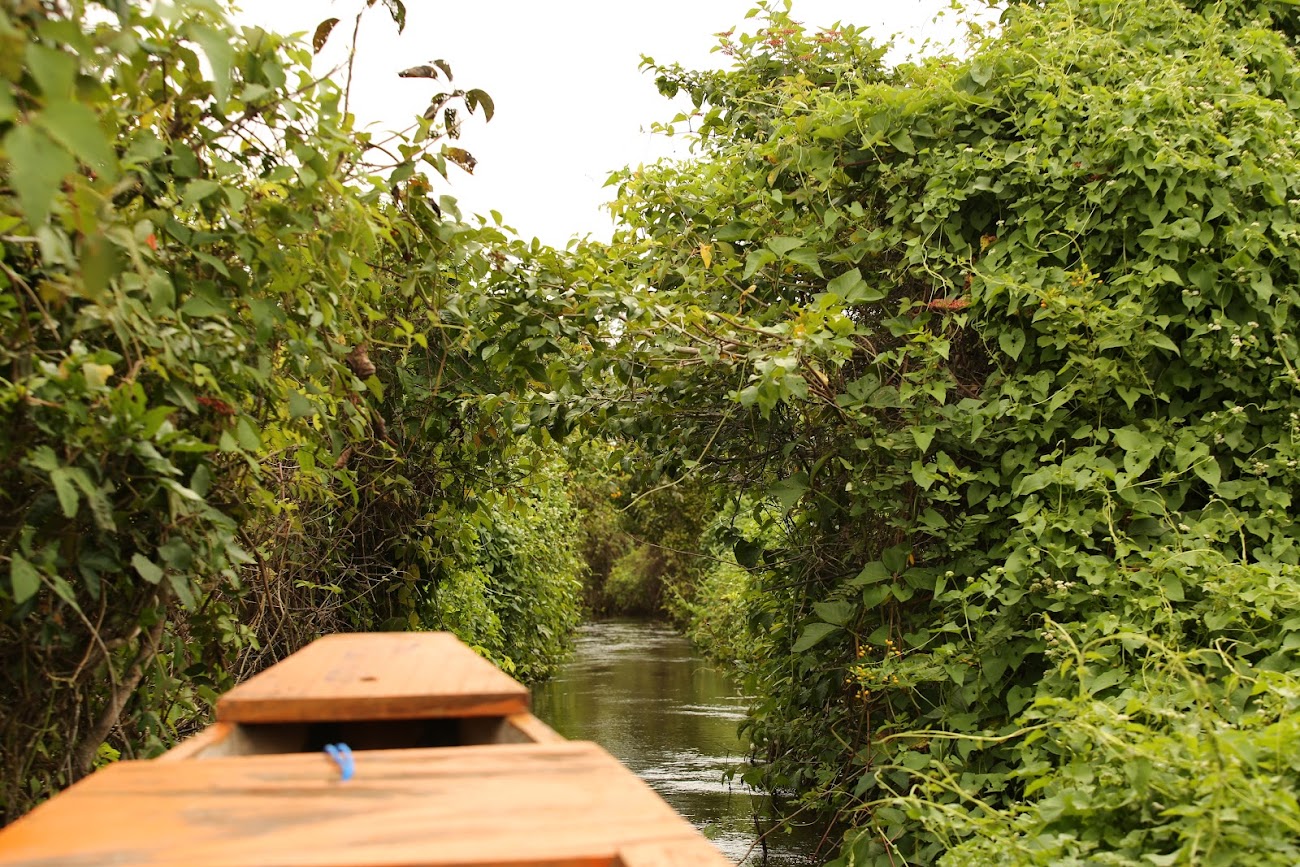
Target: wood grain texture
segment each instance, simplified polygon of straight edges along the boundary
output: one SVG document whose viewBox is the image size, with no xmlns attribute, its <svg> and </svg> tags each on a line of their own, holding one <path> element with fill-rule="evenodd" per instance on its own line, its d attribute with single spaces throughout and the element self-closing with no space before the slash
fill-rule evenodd
<svg viewBox="0 0 1300 867">
<path fill-rule="evenodd" d="M 731 863 L 712 845 L 702 838 L 690 841 L 681 841 L 642 843 L 620 848 L 613 867 L 732 867 Z"/>
<path fill-rule="evenodd" d="M 0 866 L 27 867 L 98 865 L 185 865 L 191 867 L 403 867 L 446 865 L 485 867 L 604 867 L 621 863 L 628 867 L 657 867 L 662 864 L 716 865 L 727 864 L 697 832 L 642 782 L 594 743 L 558 743 L 358 752 L 355 779 L 341 783 L 336 767 L 322 754 L 304 754 L 224 758 L 202 761 L 120 762 L 98 772 L 0 832 Z"/>
<path fill-rule="evenodd" d="M 205 752 L 220 748 L 233 736 L 236 726 L 228 723 L 216 723 L 183 741 L 162 755 L 156 758 L 155 761 L 169 762 L 195 759 Z"/>
<path fill-rule="evenodd" d="M 327 635 L 228 692 L 217 703 L 217 719 L 223 722 L 257 723 L 416 719 L 448 717 L 502 716 L 529 711 L 529 691 L 448 633 L 368 633 Z"/>
<path fill-rule="evenodd" d="M 513 730 L 503 738 L 503 742 L 563 743 L 567 740 L 545 723 L 531 714 L 518 714 L 508 717 L 505 721 L 509 729 Z"/>
</svg>

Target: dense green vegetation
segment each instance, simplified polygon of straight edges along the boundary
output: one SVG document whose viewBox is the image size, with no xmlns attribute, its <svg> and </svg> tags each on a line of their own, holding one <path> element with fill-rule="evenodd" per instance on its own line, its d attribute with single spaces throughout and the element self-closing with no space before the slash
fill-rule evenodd
<svg viewBox="0 0 1300 867">
<path fill-rule="evenodd" d="M 610 252 L 644 291 L 626 325 L 647 447 L 756 500 L 759 523 L 778 515 L 786 533 L 750 561 L 749 640 L 760 644 L 761 700 L 748 724 L 763 759 L 752 778 L 852 823 L 843 864 L 1293 863 L 1297 766 L 1281 747 L 1295 722 L 1297 531 L 1292 515 L 1300 434 L 1296 341 L 1298 173 L 1296 14 L 1288 5 L 1076 2 L 1014 7 L 969 58 L 882 69 L 879 52 L 859 31 L 807 32 L 778 9 L 760 32 L 724 41 L 736 65 L 722 74 L 657 67 L 661 90 L 689 92 L 699 109 L 700 160 L 626 174 L 617 208 L 627 228 Z"/>
<path fill-rule="evenodd" d="M 0 691 L 4 810 L 8 816 L 89 769 L 106 746 L 145 755 L 184 732 L 225 685 L 327 630 L 449 627 L 521 677 L 541 677 L 561 654 L 579 608 L 668 612 L 717 655 L 743 664 L 760 696 L 745 727 L 756 747 L 749 779 L 849 828 L 838 864 L 1295 864 L 1300 765 L 1286 748 L 1300 717 L 1300 533 L 1291 514 L 1300 474 L 1300 346 L 1293 324 L 1300 293 L 1300 15 L 1289 2 L 1053 0 L 1011 6 L 967 56 L 885 67 L 883 48 L 858 29 L 806 30 L 783 7 L 760 6 L 758 28 L 721 37 L 730 69 L 703 73 L 647 62 L 663 92 L 693 99 L 696 158 L 618 174 L 615 240 L 551 251 L 459 215 L 429 184 L 470 157 L 452 145 L 447 101 L 491 115 L 491 98 L 475 89 L 437 97 L 412 138 L 382 147 L 352 128 L 344 87 L 308 76 L 309 50 L 253 29 L 233 35 L 214 6 L 175 20 L 114 3 L 114 22 L 32 2 L 0 11 L 0 253 L 0 560 Z"/>
<path fill-rule="evenodd" d="M 512 327 L 522 361 L 499 339 L 499 369 L 489 370 L 462 323 L 486 291 L 524 291 L 536 276 L 520 265 L 519 244 L 495 228 L 461 221 L 451 200 L 431 194 L 430 180 L 467 155 L 447 145 L 447 107 L 491 113 L 490 97 L 473 89 L 439 96 L 410 139 L 380 144 L 353 129 L 342 86 L 310 75 L 310 50 L 254 28 L 236 32 L 215 2 L 149 12 L 140 4 L 21 3 L 0 5 L 0 561 L 0 812 L 8 818 L 90 769 L 100 755 L 153 753 L 201 720 L 211 700 L 232 683 L 327 631 L 454 627 L 504 667 L 524 677 L 540 677 L 557 661 L 580 609 L 571 510 L 554 458 L 515 438 L 503 389 L 532 378 L 542 350 L 527 322 Z"/>
</svg>

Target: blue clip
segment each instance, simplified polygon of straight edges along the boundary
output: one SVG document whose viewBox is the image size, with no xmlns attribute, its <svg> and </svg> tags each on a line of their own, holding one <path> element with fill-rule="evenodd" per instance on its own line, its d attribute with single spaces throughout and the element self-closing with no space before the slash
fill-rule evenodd
<svg viewBox="0 0 1300 867">
<path fill-rule="evenodd" d="M 347 744 L 343 743 L 327 744 L 324 749 L 328 756 L 336 762 L 340 769 L 342 782 L 350 781 L 355 772 L 355 764 L 353 754 Z"/>
</svg>

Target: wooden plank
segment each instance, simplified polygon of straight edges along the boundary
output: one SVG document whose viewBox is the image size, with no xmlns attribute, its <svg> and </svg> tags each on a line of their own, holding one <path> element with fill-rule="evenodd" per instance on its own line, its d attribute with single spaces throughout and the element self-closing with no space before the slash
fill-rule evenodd
<svg viewBox="0 0 1300 867">
<path fill-rule="evenodd" d="M 119 762 L 89 777 L 0 832 L 0 863 L 3 867 L 63 865 L 186 865 L 192 867 L 397 867 L 452 865 L 483 867 L 595 867 L 615 864 L 620 852 L 639 853 L 647 845 L 695 853 L 690 864 L 715 865 L 690 847 L 704 839 L 643 783 L 594 743 L 567 742 L 558 744 L 507 745 L 358 752 L 354 779 L 342 783 L 335 765 L 323 754 L 278 755 L 167 762 Z"/>
<path fill-rule="evenodd" d="M 527 689 L 497 669 L 449 633 L 361 633 L 328 635 L 229 691 L 217 703 L 218 721 L 247 723 L 328 722 L 486 716 L 502 716 L 529 711 L 529 694 Z"/>
<path fill-rule="evenodd" d="M 614 867 L 732 867 L 731 862 L 708 841 L 701 837 L 695 840 L 636 844 L 620 848 Z"/>
<path fill-rule="evenodd" d="M 565 738 L 557 733 L 549 726 L 531 714 L 515 714 L 506 719 L 507 732 L 502 738 L 502 742 L 513 743 L 521 742 L 544 743 L 556 743 L 565 742 Z"/>
<path fill-rule="evenodd" d="M 235 732 L 236 728 L 232 723 L 216 723 L 183 741 L 156 759 L 156 761 L 172 761 L 191 760 L 206 752 L 223 749 Z"/>
</svg>

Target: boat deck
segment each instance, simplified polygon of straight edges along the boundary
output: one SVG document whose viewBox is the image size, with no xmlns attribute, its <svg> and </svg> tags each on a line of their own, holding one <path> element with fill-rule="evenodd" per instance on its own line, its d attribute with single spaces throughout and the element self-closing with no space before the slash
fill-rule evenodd
<svg viewBox="0 0 1300 867">
<path fill-rule="evenodd" d="M 645 784 L 595 743 L 565 741 L 528 713 L 528 691 L 447 634 L 400 634 L 328 636 L 231 691 L 218 703 L 218 723 L 157 760 L 116 762 L 75 785 L 0 832 L 0 865 L 185 865 L 189 867 L 402 867 L 456 865 L 511 867 L 659 867 L 663 865 L 722 867 L 729 861 Z M 323 743 L 346 742 L 353 751 L 355 774 L 344 781 L 339 765 L 322 751 Z"/>
</svg>

